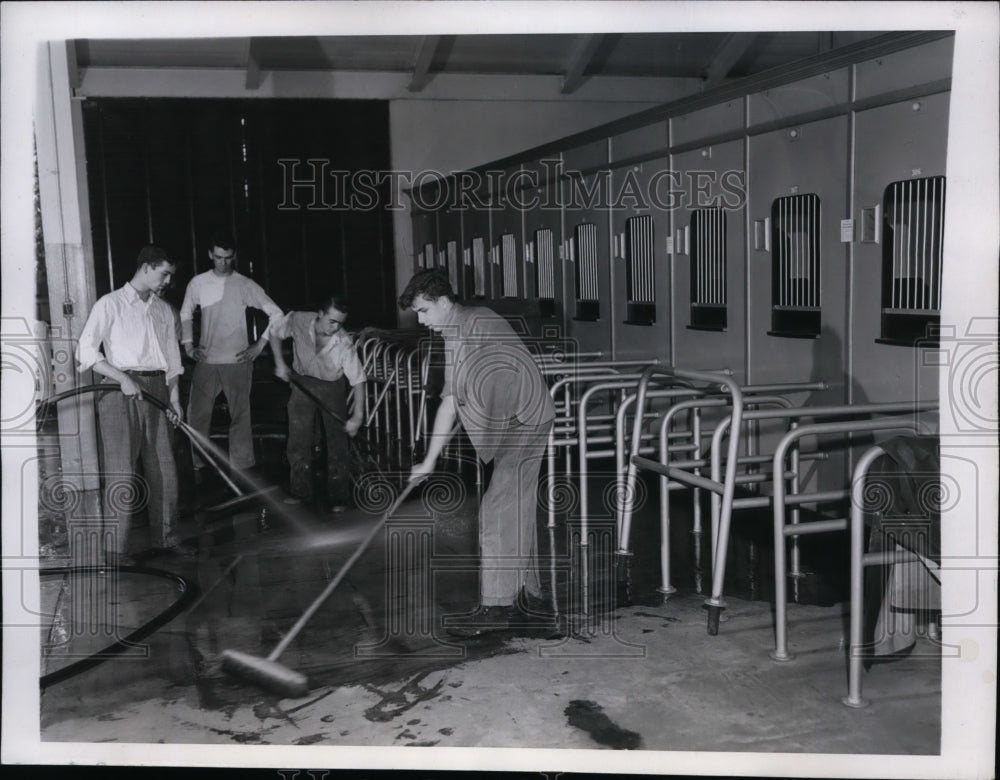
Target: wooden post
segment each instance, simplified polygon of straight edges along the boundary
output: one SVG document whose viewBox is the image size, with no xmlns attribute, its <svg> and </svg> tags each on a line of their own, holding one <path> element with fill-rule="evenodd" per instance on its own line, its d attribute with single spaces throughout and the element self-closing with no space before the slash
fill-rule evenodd
<svg viewBox="0 0 1000 780">
<path fill-rule="evenodd" d="M 72 85 L 78 80 L 73 41 L 54 41 L 40 46 L 35 112 L 35 131 L 41 212 L 50 313 L 47 342 L 40 347 L 43 360 L 51 359 L 51 371 L 47 365 L 41 367 L 48 386 L 42 388 L 43 397 L 93 382 L 90 372 L 79 375 L 75 358 L 77 340 L 96 297 L 96 291 L 85 158 L 82 104 L 74 97 Z M 58 445 L 63 487 L 78 491 L 81 501 L 74 506 L 77 517 L 99 517 L 101 513 L 98 451 L 93 396 L 87 396 L 62 402 L 57 409 L 59 430 Z"/>
</svg>

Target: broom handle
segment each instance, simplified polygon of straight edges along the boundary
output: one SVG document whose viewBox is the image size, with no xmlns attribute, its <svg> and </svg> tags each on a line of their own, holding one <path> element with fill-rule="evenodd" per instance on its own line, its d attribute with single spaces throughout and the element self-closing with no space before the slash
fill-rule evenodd
<svg viewBox="0 0 1000 780">
<path fill-rule="evenodd" d="M 329 415 L 340 424 L 345 425 L 346 423 L 342 417 L 331 410 L 311 391 L 300 381 L 296 378 L 295 374 L 289 373 L 289 382 L 307 397 L 322 411 Z"/>
<path fill-rule="evenodd" d="M 394 502 L 378 522 L 374 525 L 366 538 L 319 595 L 298 620 L 292 628 L 272 651 L 267 658 L 268 661 L 276 661 L 309 620 L 345 577 L 390 517 L 420 480 L 416 480 L 407 484 Z"/>
<path fill-rule="evenodd" d="M 297 379 L 295 373 L 290 373 L 288 381 L 314 403 L 318 409 L 327 414 L 341 424 L 346 425 L 345 421 L 342 417 L 331 410 L 319 398 Z M 349 441 L 356 447 L 358 440 L 356 437 L 351 437 Z"/>
</svg>

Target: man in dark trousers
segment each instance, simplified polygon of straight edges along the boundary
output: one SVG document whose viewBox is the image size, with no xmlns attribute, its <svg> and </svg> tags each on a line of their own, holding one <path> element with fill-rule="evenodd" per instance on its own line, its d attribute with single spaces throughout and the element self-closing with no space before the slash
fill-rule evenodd
<svg viewBox="0 0 1000 780">
<path fill-rule="evenodd" d="M 364 420 L 366 374 L 356 352 L 353 339 L 342 329 L 348 315 L 348 307 L 340 297 L 331 296 L 317 304 L 313 311 L 294 311 L 287 314 L 271 328 L 270 339 L 275 362 L 275 375 L 287 383 L 291 375 L 282 351 L 282 340 L 290 338 L 293 342 L 293 366 L 295 381 L 324 404 L 323 410 L 293 383 L 288 404 L 288 426 L 287 456 L 289 461 L 291 502 L 310 501 L 313 496 L 312 448 L 315 419 L 320 415 L 325 433 L 327 465 L 327 499 L 332 512 L 343 512 L 349 499 L 350 457 L 348 438 L 356 435 Z M 352 416 L 347 420 L 345 376 L 354 391 Z"/>
<path fill-rule="evenodd" d="M 399 299 L 399 307 L 415 311 L 419 322 L 444 337 L 444 385 L 425 459 L 411 470 L 410 481 L 421 479 L 431 474 L 458 418 L 482 462 L 494 464 L 489 486 L 483 496 L 479 514 L 481 566 L 479 607 L 474 614 L 448 631 L 464 638 L 507 628 L 514 614 L 546 612 L 539 581 L 536 551 L 537 527 L 537 489 L 540 465 L 555 414 L 548 388 L 533 358 L 507 321 L 486 307 L 469 307 L 458 303 L 446 275 L 436 268 L 415 273 Z"/>
<path fill-rule="evenodd" d="M 139 502 L 146 498 L 153 546 L 187 554 L 194 551 L 181 544 L 176 532 L 178 483 L 167 416 L 158 408 L 141 399 L 146 394 L 168 404 L 179 420 L 183 416 L 177 386 L 182 369 L 173 311 L 160 297 L 175 271 L 175 264 L 163 249 L 150 245 L 140 250 L 134 276 L 124 286 L 100 298 L 91 310 L 78 342 L 77 357 L 81 371 L 90 369 L 104 377 L 104 382 L 119 384 L 120 391 L 102 392 L 97 401 L 106 512 L 115 509 L 116 534 L 105 533 L 105 556 L 108 566 L 133 564 L 128 551 L 128 534 L 132 515 Z M 131 484 L 141 459 L 146 488 L 137 490 Z"/>
</svg>

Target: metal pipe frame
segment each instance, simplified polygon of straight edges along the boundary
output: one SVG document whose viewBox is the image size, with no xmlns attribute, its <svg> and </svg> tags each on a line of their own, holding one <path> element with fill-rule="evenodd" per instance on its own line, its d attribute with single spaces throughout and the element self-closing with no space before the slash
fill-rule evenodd
<svg viewBox="0 0 1000 780">
<path fill-rule="evenodd" d="M 701 406 L 714 406 L 726 403 L 724 399 L 712 398 L 700 398 L 681 402 L 671 405 L 660 418 L 659 437 L 659 450 L 661 462 L 667 460 L 668 441 L 669 437 L 667 432 L 670 421 L 682 412 Z M 630 540 L 631 523 L 634 510 L 633 493 L 625 489 L 626 500 L 622 505 L 618 517 L 619 554 L 631 555 Z M 637 396 L 632 395 L 619 407 L 618 432 L 621 437 L 621 454 L 617 461 L 618 473 L 628 472 L 624 450 L 624 427 L 627 404 L 636 402 Z M 693 446 L 694 458 L 698 458 L 698 443 L 693 441 L 692 445 L 675 446 L 671 451 L 680 451 Z M 673 489 L 668 480 L 664 480 L 660 486 L 665 490 Z M 662 506 L 663 495 L 661 492 L 661 517 L 663 517 Z M 658 391 L 648 394 L 655 397 Z M 674 434 L 687 437 L 691 434 Z"/>
<path fill-rule="evenodd" d="M 549 471 L 550 492 L 547 508 L 547 527 L 555 528 L 554 476 L 556 467 L 556 450 L 560 447 L 565 448 L 565 473 L 568 479 L 572 469 L 571 448 L 578 443 L 578 437 L 573 433 L 578 433 L 578 420 L 573 412 L 574 404 L 572 389 L 575 385 L 602 379 L 609 380 L 639 379 L 641 374 L 625 375 L 610 371 L 602 376 L 579 375 L 563 376 L 550 385 L 549 392 L 555 402 L 561 391 L 564 397 L 564 414 L 555 418 L 546 449 L 546 459 Z M 565 435 L 557 438 L 557 432 Z"/>
<path fill-rule="evenodd" d="M 874 462 L 886 452 L 883 448 L 877 445 L 872 447 L 862 455 L 854 469 L 851 485 L 850 540 L 850 615 L 848 653 L 848 694 L 840 700 L 845 706 L 856 709 L 867 707 L 871 703 L 862 696 L 862 682 L 864 641 L 863 628 L 864 621 L 863 582 L 865 566 L 922 561 L 919 555 L 906 551 L 890 551 L 864 554 L 865 525 L 864 518 L 864 493 L 867 474 Z M 912 431 L 917 434 L 917 428 L 913 425 Z"/>
<path fill-rule="evenodd" d="M 644 367 L 653 364 L 658 364 L 657 359 L 644 359 L 642 360 L 625 360 L 597 361 L 586 363 L 558 363 L 550 365 L 543 365 L 539 367 L 544 375 L 564 376 L 581 372 L 602 371 L 616 371 L 620 368 L 629 368 Z"/>
<path fill-rule="evenodd" d="M 634 491 L 642 433 L 641 428 L 644 417 L 650 381 L 676 381 L 683 380 L 706 383 L 720 388 L 730 396 L 733 410 L 732 417 L 734 427 L 739 431 L 742 424 L 743 406 L 743 393 L 739 386 L 730 376 L 721 376 L 717 373 L 687 370 L 655 365 L 651 365 L 644 371 L 638 387 L 635 418 L 633 428 L 626 491 Z M 732 436 L 729 443 L 729 454 L 723 489 L 724 500 L 731 504 L 735 489 L 735 482 L 738 436 Z M 713 624 L 717 626 L 720 610 L 725 606 L 721 599 L 713 597 L 708 602 L 710 631 Z M 676 473 L 688 477 L 694 476 L 679 469 L 666 467 L 667 476 L 672 476 Z M 719 546 L 721 557 L 725 558 L 727 539 L 722 538 Z"/>
<path fill-rule="evenodd" d="M 632 381 L 624 379 L 601 382 L 589 386 L 584 392 L 577 409 L 579 474 L 581 501 L 582 533 L 586 533 L 589 510 L 588 498 L 589 472 L 587 460 L 597 455 L 588 451 L 588 438 L 587 403 L 597 392 L 626 389 L 633 386 Z M 648 393 L 647 397 L 675 398 L 700 394 L 695 390 L 686 388 L 654 391 Z M 636 416 L 640 429 L 640 436 L 648 440 L 653 438 L 653 434 L 641 434 L 642 417 Z M 660 415 L 646 413 L 645 418 L 655 419 Z M 637 455 L 642 449 L 640 444 Z"/>
<path fill-rule="evenodd" d="M 721 479 L 721 441 L 727 432 L 737 430 L 737 436 L 730 436 L 730 451 L 734 439 L 738 440 L 740 429 L 734 424 L 732 416 L 727 416 L 718 423 L 712 437 L 712 480 L 703 486 L 712 491 L 713 567 L 713 587 L 712 598 L 706 603 L 711 607 L 722 601 L 722 585 L 725 573 L 725 559 L 733 509 L 764 506 L 768 504 L 767 499 L 741 499 L 734 503 L 733 499 L 718 498 L 723 487 Z M 795 419 L 803 417 L 838 416 L 854 416 L 859 414 L 878 413 L 891 414 L 917 410 L 912 403 L 881 404 L 804 407 L 796 409 L 759 410 L 746 412 L 742 419 L 747 422 L 768 419 Z M 780 492 L 784 501 L 785 470 L 780 466 L 773 466 L 773 474 L 782 474 L 783 480 L 774 480 L 776 493 Z M 789 472 L 793 483 L 793 494 L 798 492 L 798 460 Z M 782 583 L 776 585 L 780 592 L 780 597 L 784 597 L 784 561 L 782 556 Z M 791 506 L 797 507 L 809 501 L 786 501 Z M 726 470 L 727 478 L 731 467 L 727 458 Z M 709 631 L 714 634 L 716 626 L 709 625 Z M 734 466 L 738 468 L 742 461 L 737 459 Z M 798 512 L 796 508 L 794 522 L 798 522 Z M 722 540 L 722 544 L 716 546 L 716 539 Z M 797 442 L 799 437 L 793 437 L 789 440 Z M 843 496 L 830 496 L 824 500 Z M 684 477 L 672 474 L 683 481 Z M 785 437 L 793 436 L 794 430 Z M 796 452 L 795 459 L 802 456 Z M 820 494 L 810 494 L 814 498 Z"/>
<path fill-rule="evenodd" d="M 775 628 L 775 650 L 770 654 L 773 660 L 784 662 L 794 659 L 787 646 L 787 599 L 785 557 L 785 536 L 804 533 L 802 527 L 792 527 L 786 531 L 785 520 L 785 509 L 790 500 L 785 491 L 784 480 L 775 480 L 772 500 L 774 524 Z M 783 471 L 784 460 L 790 448 L 797 445 L 798 440 L 807 435 L 846 434 L 862 432 L 897 430 L 915 430 L 916 423 L 913 419 L 905 420 L 889 417 L 876 419 L 830 422 L 802 426 L 790 431 L 781 439 L 775 450 L 772 467 L 777 474 Z M 828 498 L 825 493 L 801 494 L 792 497 L 799 503 L 820 503 L 852 495 L 850 489 L 829 492 L 832 496 Z M 926 411 L 937 408 L 936 404 L 911 404 L 866 405 L 903 407 L 898 413 Z M 842 530 L 837 527 L 826 530 Z M 859 410 L 866 407 L 854 407 Z"/>
<path fill-rule="evenodd" d="M 729 406 L 729 398 L 711 397 L 682 402 L 671 407 L 662 419 L 659 433 L 660 445 L 660 464 L 665 470 L 671 466 L 681 469 L 691 469 L 696 477 L 701 477 L 701 468 L 708 464 L 702 455 L 700 436 L 701 411 L 706 408 Z M 670 519 L 669 491 L 690 487 L 682 482 L 671 482 L 667 476 L 660 473 L 661 527 L 661 591 L 666 597 L 677 591 L 670 582 L 670 546 L 669 541 Z M 692 420 L 691 433 L 698 432 L 698 437 L 693 441 L 694 451 L 693 457 L 687 461 L 670 463 L 670 452 L 682 451 L 684 447 L 667 447 L 671 424 L 685 410 Z M 696 539 L 695 554 L 696 592 L 701 593 L 700 575 L 701 565 L 700 537 L 703 533 L 701 526 L 700 487 L 693 484 L 693 533 Z M 789 401 L 781 396 L 762 395 L 745 399 L 745 405 L 775 404 L 790 405 Z M 741 463 L 753 463 L 764 462 L 757 456 L 745 456 L 739 459 Z M 621 552 L 629 553 L 629 533 L 624 531 Z M 741 478 L 737 475 L 737 483 L 749 481 L 748 477 Z M 629 531 L 631 523 L 631 511 L 629 521 Z M 716 542 L 713 537 L 713 551 Z"/>
<path fill-rule="evenodd" d="M 614 379 L 598 382 L 589 386 L 584 390 L 577 407 L 577 420 L 578 476 L 580 496 L 581 534 L 581 559 L 584 565 L 581 577 L 583 584 L 582 602 L 584 614 L 589 614 L 587 550 L 588 545 L 587 536 L 589 516 L 589 459 L 614 454 L 620 461 L 625 459 L 619 454 L 622 448 L 620 437 L 616 436 L 616 448 L 614 452 L 592 452 L 587 449 L 590 442 L 587 412 L 588 403 L 595 394 L 612 390 L 624 391 L 633 387 L 636 377 L 621 376 Z M 690 387 L 649 391 L 646 397 L 670 398 L 687 397 L 703 393 Z M 640 428 L 640 439 L 654 440 L 654 434 L 641 434 L 642 419 L 658 419 L 659 413 L 645 413 L 643 418 L 637 414 L 636 420 Z M 636 396 L 627 396 L 622 398 L 619 409 L 634 400 Z M 636 454 L 644 451 L 640 443 Z M 627 488 L 622 492 L 630 496 Z M 616 473 L 620 479 L 621 468 Z M 616 527 L 618 510 L 616 506 Z M 618 411 L 615 416 L 618 421 Z"/>
<path fill-rule="evenodd" d="M 626 493 L 634 492 L 638 466 L 647 468 L 691 486 L 710 490 L 713 494 L 713 559 L 724 563 L 728 549 L 728 526 L 724 535 L 718 532 L 717 514 L 723 506 L 732 508 L 736 481 L 736 470 L 740 464 L 738 453 L 740 434 L 730 437 L 729 452 L 725 477 L 707 480 L 696 473 L 690 473 L 675 466 L 663 465 L 641 457 L 636 447 L 639 430 L 636 425 L 633 432 L 633 446 L 629 466 Z M 722 391 L 730 392 L 735 413 L 728 418 L 738 432 L 742 431 L 743 397 L 747 390 L 751 392 L 771 391 L 800 392 L 825 388 L 826 384 L 822 382 L 804 383 L 777 383 L 762 385 L 750 385 L 740 389 L 728 376 L 724 381 L 715 380 L 715 385 Z M 708 610 L 708 629 L 710 634 L 717 633 L 721 609 L 725 607 L 719 580 L 719 565 L 713 567 L 713 593 L 706 603 Z M 711 382 L 712 372 L 687 372 L 680 370 L 677 375 L 692 375 L 701 380 Z M 700 423 L 700 415 L 695 418 L 695 426 Z M 648 384 L 648 379 L 644 376 L 642 384 Z M 721 502 L 718 496 L 720 491 L 722 495 Z M 700 430 L 697 438 L 700 443 Z"/>
<path fill-rule="evenodd" d="M 406 395 L 408 412 L 407 416 L 408 430 L 408 445 L 411 456 L 416 450 L 417 432 L 416 423 L 417 417 L 414 413 L 415 406 L 419 410 L 419 400 L 415 403 L 418 392 L 415 387 L 414 378 L 418 376 L 415 363 L 420 351 L 416 347 L 408 351 L 406 359 Z"/>
</svg>

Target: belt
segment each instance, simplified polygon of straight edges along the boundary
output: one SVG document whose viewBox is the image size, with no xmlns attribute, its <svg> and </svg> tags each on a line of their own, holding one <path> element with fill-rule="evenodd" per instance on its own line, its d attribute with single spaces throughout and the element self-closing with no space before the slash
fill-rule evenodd
<svg viewBox="0 0 1000 780">
<path fill-rule="evenodd" d="M 148 377 L 165 376 L 166 371 L 160 370 L 138 370 L 126 369 L 124 372 L 130 375 L 144 377 Z"/>
</svg>

